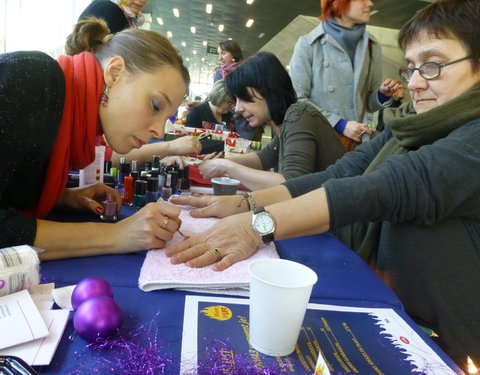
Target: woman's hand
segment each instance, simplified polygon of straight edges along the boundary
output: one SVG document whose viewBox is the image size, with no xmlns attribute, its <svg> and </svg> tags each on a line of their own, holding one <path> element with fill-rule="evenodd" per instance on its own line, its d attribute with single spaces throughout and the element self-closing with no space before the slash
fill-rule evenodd
<svg viewBox="0 0 480 375">
<path fill-rule="evenodd" d="M 404 94 L 404 86 L 402 82 L 389 78 L 387 78 L 381 85 L 379 90 L 382 94 L 386 96 L 391 97 L 403 98 Z"/>
<path fill-rule="evenodd" d="M 181 224 L 179 217 L 180 211 L 180 207 L 165 203 L 149 203 L 133 215 L 119 222 L 114 224 L 117 247 L 120 252 L 123 252 L 164 247 L 165 243 L 169 241 L 173 238 L 173 234 L 177 231 Z"/>
<path fill-rule="evenodd" d="M 118 210 L 121 210 L 122 199 L 116 190 L 102 183 L 99 183 L 78 188 L 67 188 L 57 202 L 56 207 L 64 210 L 81 211 L 91 211 L 98 215 L 103 214 L 103 207 L 101 203 L 106 197 L 106 193 L 111 193 L 116 201 Z"/>
<path fill-rule="evenodd" d="M 190 136 L 184 136 L 171 141 L 169 141 L 170 145 L 171 155 L 186 155 L 191 154 L 195 155 L 200 154 L 201 150 L 202 150 L 202 146 L 200 142 L 196 137 Z"/>
<path fill-rule="evenodd" d="M 246 199 L 240 195 L 220 196 L 193 196 L 173 195 L 168 202 L 179 205 L 186 205 L 198 208 L 190 210 L 190 215 L 193 217 L 216 217 L 221 218 L 248 211 L 248 207 Z"/>
<path fill-rule="evenodd" d="M 368 134 L 370 135 L 372 134 L 377 130 L 373 129 L 369 129 L 368 125 L 366 124 L 360 123 L 356 121 L 347 121 L 346 127 L 345 127 L 343 135 L 357 142 L 361 142 L 363 138 L 361 138 L 363 134 Z"/>
<path fill-rule="evenodd" d="M 161 163 L 168 166 L 169 165 L 177 164 L 181 170 L 182 169 L 183 169 L 185 165 L 182 156 L 176 155 L 172 156 L 169 156 L 162 159 L 161 158 Z"/>
<path fill-rule="evenodd" d="M 217 158 L 209 160 L 205 160 L 200 164 L 198 166 L 199 171 L 204 179 L 210 179 L 216 177 L 228 176 L 229 172 L 233 166 L 233 164 L 230 160 L 222 158 Z"/>
<path fill-rule="evenodd" d="M 251 216 L 250 212 L 228 217 L 219 221 L 205 232 L 180 242 L 165 249 L 165 254 L 169 256 L 172 264 L 186 263 L 187 267 L 198 268 L 214 264 L 213 270 L 217 271 L 221 271 L 226 269 L 236 262 L 249 258 L 257 249 L 261 242 L 259 236 L 253 232 L 250 225 Z"/>
</svg>

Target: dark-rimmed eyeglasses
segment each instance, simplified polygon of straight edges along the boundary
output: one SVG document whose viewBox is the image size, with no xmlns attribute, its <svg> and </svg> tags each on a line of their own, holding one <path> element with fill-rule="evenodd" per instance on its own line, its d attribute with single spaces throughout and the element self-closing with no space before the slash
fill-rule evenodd
<svg viewBox="0 0 480 375">
<path fill-rule="evenodd" d="M 438 63 L 434 62 L 427 62 L 423 64 L 418 68 L 408 68 L 410 67 L 401 68 L 399 71 L 400 78 L 405 82 L 408 83 L 417 69 L 421 77 L 427 80 L 431 80 L 437 78 L 441 73 L 441 69 L 444 67 L 463 61 L 471 58 L 471 56 L 466 56 L 466 57 L 459 59 L 443 64 Z"/>
</svg>

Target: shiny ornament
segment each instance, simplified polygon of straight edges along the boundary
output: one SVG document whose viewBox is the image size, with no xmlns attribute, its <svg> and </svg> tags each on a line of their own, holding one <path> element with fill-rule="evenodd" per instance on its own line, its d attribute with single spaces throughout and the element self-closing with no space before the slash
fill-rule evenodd
<svg viewBox="0 0 480 375">
<path fill-rule="evenodd" d="M 101 278 L 97 277 L 91 277 L 83 279 L 79 282 L 75 288 L 72 293 L 71 300 L 74 311 L 85 301 L 92 297 L 99 296 L 105 296 L 113 298 L 113 290 L 110 284 L 105 280 Z"/>
<path fill-rule="evenodd" d="M 122 321 L 122 315 L 121 310 L 117 303 L 112 298 L 105 296 L 98 296 L 87 299 L 77 309 L 74 316 L 74 327 L 79 336 L 88 342 L 94 342 L 98 339 L 102 339 L 107 338 L 117 333 Z"/>
</svg>

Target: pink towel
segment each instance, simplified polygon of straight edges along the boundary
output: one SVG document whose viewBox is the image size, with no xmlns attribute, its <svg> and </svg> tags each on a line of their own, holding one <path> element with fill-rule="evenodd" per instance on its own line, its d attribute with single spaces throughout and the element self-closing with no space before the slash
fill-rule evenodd
<svg viewBox="0 0 480 375">
<path fill-rule="evenodd" d="M 253 260 L 268 258 L 279 258 L 273 243 L 272 242 L 269 246 L 263 244 L 250 258 L 236 263 L 224 271 L 213 271 L 211 266 L 200 268 L 191 268 L 183 264 L 173 265 L 162 249 L 151 249 L 147 254 L 139 276 L 139 288 L 145 291 L 173 288 L 183 290 L 207 293 L 241 295 L 248 296 L 249 282 L 248 266 Z M 180 216 L 183 222 L 181 230 L 184 235 L 191 236 L 203 232 L 220 219 L 214 218 L 192 218 L 188 211 L 188 207 L 183 207 Z M 184 239 L 182 235 L 176 233 L 168 246 Z"/>
</svg>

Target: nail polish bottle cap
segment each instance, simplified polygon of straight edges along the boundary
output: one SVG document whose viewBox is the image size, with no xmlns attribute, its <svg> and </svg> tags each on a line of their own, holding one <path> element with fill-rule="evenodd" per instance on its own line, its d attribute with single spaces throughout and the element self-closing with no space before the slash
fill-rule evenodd
<svg viewBox="0 0 480 375">
<path fill-rule="evenodd" d="M 135 183 L 135 195 L 145 195 L 147 186 L 147 182 L 142 180 L 137 180 Z"/>
</svg>

